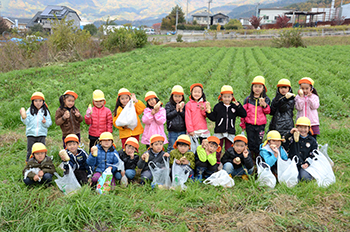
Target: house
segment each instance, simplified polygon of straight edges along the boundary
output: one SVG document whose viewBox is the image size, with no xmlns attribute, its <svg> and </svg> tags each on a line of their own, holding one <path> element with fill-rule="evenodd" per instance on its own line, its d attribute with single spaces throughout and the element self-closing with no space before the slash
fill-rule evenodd
<svg viewBox="0 0 350 232">
<path fill-rule="evenodd" d="M 20 32 L 24 32 L 27 31 L 27 25 L 30 21 L 32 19 L 27 18 L 23 18 L 9 17 L 3 17 L 4 20 L 8 27 L 12 29 L 17 28 Z"/>
<path fill-rule="evenodd" d="M 239 20 L 244 28 L 246 26 L 251 26 L 251 24 L 249 20 L 251 19 L 249 18 L 239 18 Z"/>
<path fill-rule="evenodd" d="M 261 24 L 261 25 L 266 24 L 275 24 L 278 17 L 283 15 L 287 12 L 293 11 L 289 9 L 277 8 L 261 8 L 259 9 L 258 10 L 258 16 L 261 17 L 262 17 Z M 292 21 L 290 16 L 288 16 L 290 19 L 289 23 L 293 22 Z"/>
<path fill-rule="evenodd" d="M 202 25 L 206 24 L 207 26 L 208 22 L 208 12 L 206 11 L 202 11 L 204 12 L 197 13 L 192 15 L 193 19 L 193 21 L 196 21 L 198 25 L 199 24 L 204 24 Z M 209 13 L 209 20 L 211 20 L 212 14 Z"/>
<path fill-rule="evenodd" d="M 221 13 L 219 13 L 212 15 L 213 14 L 209 14 L 209 19 L 210 25 L 219 25 L 217 24 L 223 25 L 227 24 L 229 21 L 229 16 L 226 15 Z M 206 25 L 208 24 L 208 12 L 206 11 L 198 13 L 192 15 L 193 19 L 193 21 L 196 20 L 197 24 L 201 24 Z"/>
<path fill-rule="evenodd" d="M 80 23 L 81 19 L 77 13 L 77 12 L 65 6 L 52 5 L 45 7 L 44 11 L 40 11 L 36 13 L 36 14 L 27 25 L 28 28 L 32 27 L 37 24 L 41 24 L 45 30 L 51 31 L 51 20 L 55 19 L 56 16 L 58 20 L 62 20 L 64 17 L 68 21 L 72 20 L 74 21 L 73 26 L 77 28 L 80 28 Z"/>
<path fill-rule="evenodd" d="M 341 16 L 345 18 L 346 19 L 350 19 L 350 4 L 344 4 L 343 6 L 342 4 L 341 11 Z"/>
<path fill-rule="evenodd" d="M 214 15 L 210 18 L 212 18 L 211 25 L 219 25 L 217 24 L 223 25 L 227 24 L 229 21 L 229 16 L 226 15 L 221 13 L 218 13 Z"/>
</svg>

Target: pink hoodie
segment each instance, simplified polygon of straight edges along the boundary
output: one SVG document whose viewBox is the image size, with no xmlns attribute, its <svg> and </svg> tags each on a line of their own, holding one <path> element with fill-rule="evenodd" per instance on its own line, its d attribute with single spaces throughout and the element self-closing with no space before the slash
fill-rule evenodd
<svg viewBox="0 0 350 232">
<path fill-rule="evenodd" d="M 162 106 L 160 109 L 157 113 L 153 115 L 151 114 L 152 110 L 151 108 L 147 107 L 146 107 L 143 112 L 142 121 L 145 125 L 144 131 L 142 137 L 141 143 L 149 145 L 151 136 L 155 134 L 159 134 L 165 138 L 164 144 L 168 143 L 167 138 L 164 131 L 164 125 L 166 121 L 166 112 L 164 108 Z"/>
<path fill-rule="evenodd" d="M 301 98 L 298 94 L 295 98 L 295 107 L 297 110 L 297 119 L 300 117 L 305 117 L 309 118 L 311 122 L 311 126 L 319 125 L 319 119 L 317 110 L 319 107 L 319 98 L 317 95 L 313 94 L 310 97 L 306 96 Z"/>
<path fill-rule="evenodd" d="M 205 109 L 202 110 L 200 108 L 202 105 L 205 108 L 205 102 L 197 102 L 191 99 L 190 100 L 186 105 L 185 112 L 185 118 L 186 128 L 189 134 L 190 133 L 199 130 L 206 130 L 209 128 L 207 127 L 206 114 Z"/>
</svg>

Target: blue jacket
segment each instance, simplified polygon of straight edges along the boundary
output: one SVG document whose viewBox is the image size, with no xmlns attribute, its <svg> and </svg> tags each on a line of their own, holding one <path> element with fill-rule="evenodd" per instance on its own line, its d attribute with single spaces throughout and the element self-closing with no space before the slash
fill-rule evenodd
<svg viewBox="0 0 350 232">
<path fill-rule="evenodd" d="M 47 116 L 45 116 L 46 122 L 47 123 L 42 123 L 43 117 L 44 117 L 44 113 L 43 109 L 40 109 L 36 115 L 32 115 L 30 112 L 30 108 L 28 108 L 26 112 L 27 118 L 23 120 L 21 116 L 22 123 L 23 122 L 26 126 L 26 136 L 32 136 L 36 137 L 43 136 L 47 136 L 47 133 L 48 129 L 52 124 L 50 113 L 47 110 Z"/>
<path fill-rule="evenodd" d="M 67 149 L 67 153 L 70 159 L 70 161 L 63 162 L 64 164 L 64 168 L 65 170 L 69 170 L 68 164 L 75 170 L 86 170 L 88 176 L 92 174 L 92 170 L 90 166 L 86 163 L 88 156 L 87 154 L 83 149 L 79 148 L 78 147 L 77 155 L 75 155 L 69 151 Z"/>
<path fill-rule="evenodd" d="M 118 153 L 113 146 L 113 145 L 109 148 L 107 152 L 105 152 L 105 151 L 100 144 L 97 145 L 98 151 L 98 153 L 96 157 L 92 156 L 91 152 L 87 160 L 87 164 L 91 166 L 93 173 L 94 173 L 98 172 L 103 173 L 107 168 L 112 167 L 112 173 L 114 173 L 118 170 L 117 166 L 119 162 L 119 155 Z"/>
<path fill-rule="evenodd" d="M 277 159 L 274 155 L 274 153 L 268 143 L 264 148 L 262 143 L 260 146 L 260 155 L 267 164 L 271 167 L 275 165 L 277 161 Z M 281 146 L 280 146 L 279 150 L 281 157 L 283 160 L 287 160 L 288 159 L 288 155 L 284 148 Z"/>
</svg>

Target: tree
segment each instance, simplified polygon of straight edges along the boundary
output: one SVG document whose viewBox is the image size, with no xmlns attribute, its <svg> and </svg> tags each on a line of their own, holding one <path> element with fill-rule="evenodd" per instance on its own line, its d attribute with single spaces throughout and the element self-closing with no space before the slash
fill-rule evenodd
<svg viewBox="0 0 350 232">
<path fill-rule="evenodd" d="M 256 30 L 258 27 L 260 27 L 260 23 L 262 19 L 262 17 L 259 18 L 255 16 L 251 16 L 253 17 L 249 18 L 249 21 Z"/>
<path fill-rule="evenodd" d="M 10 29 L 8 25 L 7 25 L 5 21 L 1 16 L 0 19 L 0 35 L 5 31 L 9 31 Z"/>
<path fill-rule="evenodd" d="M 152 25 L 152 27 L 156 32 L 160 32 L 161 24 L 162 23 L 156 23 Z"/>
<path fill-rule="evenodd" d="M 238 19 L 232 19 L 226 24 L 225 24 L 224 28 L 227 30 L 233 29 L 237 30 L 238 29 L 243 29 L 243 27 L 241 23 Z"/>
<path fill-rule="evenodd" d="M 289 20 L 290 22 L 290 17 L 289 19 L 286 15 L 279 15 L 276 20 L 276 24 L 278 28 L 283 28 L 287 27 Z"/>
<path fill-rule="evenodd" d="M 172 8 L 172 10 L 169 15 L 162 19 L 161 29 L 164 30 L 171 30 L 175 28 L 176 20 L 176 12 L 178 9 L 178 23 L 184 23 L 185 21 L 184 13 L 179 5 L 176 5 L 176 6 Z"/>
<path fill-rule="evenodd" d="M 39 24 L 34 24 L 34 26 L 30 28 L 31 33 L 33 33 L 33 34 L 37 32 L 42 33 L 44 32 L 44 29 L 42 25 L 38 23 Z"/>
<path fill-rule="evenodd" d="M 88 24 L 84 26 L 84 30 L 89 31 L 90 33 L 90 35 L 94 35 L 96 34 L 98 30 L 96 26 L 93 24 Z"/>
</svg>

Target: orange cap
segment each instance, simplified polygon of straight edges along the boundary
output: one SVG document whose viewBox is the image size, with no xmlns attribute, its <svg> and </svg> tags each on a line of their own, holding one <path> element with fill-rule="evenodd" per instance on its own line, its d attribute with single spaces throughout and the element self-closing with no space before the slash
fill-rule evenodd
<svg viewBox="0 0 350 232">
<path fill-rule="evenodd" d="M 137 149 L 139 148 L 139 144 L 136 138 L 132 137 L 130 137 L 126 140 L 125 144 L 130 145 L 136 148 Z"/>
<path fill-rule="evenodd" d="M 246 143 L 244 144 L 248 144 L 248 140 L 246 136 L 242 135 L 238 135 L 234 137 L 234 142 L 238 141 L 242 141 Z"/>
<path fill-rule="evenodd" d="M 76 142 L 79 144 L 79 140 L 77 136 L 78 135 L 73 134 L 69 134 L 69 136 L 68 134 L 64 140 L 65 144 L 67 144 L 67 142 L 75 141 Z"/>
<path fill-rule="evenodd" d="M 221 151 L 220 140 L 215 136 L 211 136 L 209 137 L 208 138 L 208 142 L 215 142 L 218 146 L 217 150 L 215 151 L 220 152 Z"/>
<path fill-rule="evenodd" d="M 151 91 L 150 91 L 146 93 L 144 101 L 145 99 L 146 103 L 148 100 L 154 98 L 158 98 L 155 92 Z"/>
<path fill-rule="evenodd" d="M 189 136 L 187 135 L 180 135 L 177 139 L 173 146 L 176 150 L 177 146 L 177 143 L 180 142 L 187 144 L 190 146 L 191 146 L 191 141 Z"/>
<path fill-rule="evenodd" d="M 78 96 L 74 91 L 68 90 L 62 95 L 72 95 L 75 99 L 75 101 L 78 97 Z"/>
<path fill-rule="evenodd" d="M 150 139 L 150 144 L 154 144 L 152 143 L 159 141 L 163 141 L 164 143 L 165 139 L 163 136 L 162 136 L 158 134 L 154 134 L 156 135 L 152 135 Z"/>
<path fill-rule="evenodd" d="M 192 84 L 190 87 L 190 92 L 192 92 L 193 88 L 197 86 L 201 87 L 203 90 L 203 85 L 199 83 L 194 83 L 196 84 Z"/>
<path fill-rule="evenodd" d="M 45 101 L 45 97 L 44 97 L 43 93 L 39 92 L 36 92 L 32 94 L 31 99 L 31 100 L 40 99 L 44 101 Z"/>
</svg>

